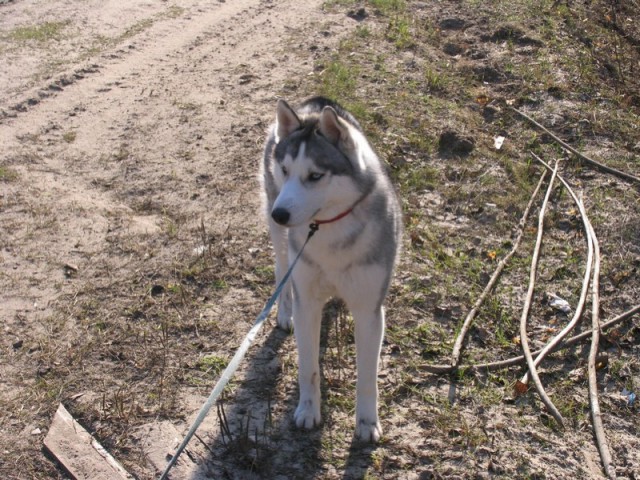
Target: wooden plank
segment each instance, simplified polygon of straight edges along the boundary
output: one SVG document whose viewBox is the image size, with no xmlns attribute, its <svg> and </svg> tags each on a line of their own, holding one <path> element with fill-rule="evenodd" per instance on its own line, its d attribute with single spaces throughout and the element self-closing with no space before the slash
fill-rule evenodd
<svg viewBox="0 0 640 480">
<path fill-rule="evenodd" d="M 61 403 L 54 417 L 48 433 L 44 440 L 44 444 L 47 449 L 60 463 L 75 480 L 117 480 L 122 479 L 129 480 L 134 478 L 77 422 L 73 418 Z"/>
</svg>

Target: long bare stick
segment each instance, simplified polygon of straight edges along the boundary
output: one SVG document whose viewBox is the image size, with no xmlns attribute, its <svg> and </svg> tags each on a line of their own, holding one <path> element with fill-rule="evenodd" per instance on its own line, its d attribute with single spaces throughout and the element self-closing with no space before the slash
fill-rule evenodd
<svg viewBox="0 0 640 480">
<path fill-rule="evenodd" d="M 588 227 L 594 244 L 595 252 L 595 259 L 594 272 L 592 286 L 592 334 L 591 347 L 588 362 L 588 371 L 590 404 L 592 417 L 592 422 L 598 448 L 605 472 L 608 478 L 612 479 L 616 478 L 615 468 L 613 464 L 604 429 L 599 405 L 596 366 L 596 361 L 598 350 L 600 328 L 599 321 L 599 287 L 600 265 L 600 253 L 599 244 L 593 228 L 589 221 Z"/>
<path fill-rule="evenodd" d="M 520 321 L 520 336 L 521 346 L 528 365 L 530 375 L 533 381 L 539 395 L 544 404 L 560 426 L 564 427 L 563 417 L 546 394 L 536 370 L 529 346 L 527 334 L 527 320 L 533 296 L 537 270 L 537 266 L 541 247 L 544 224 L 544 217 L 549 199 L 558 170 L 558 163 L 557 160 L 552 174 L 546 194 L 540 210 L 539 216 L 537 237 L 531 264 L 529 285 Z"/>
<path fill-rule="evenodd" d="M 464 320 L 462 327 L 457 337 L 453 348 L 452 355 L 451 366 L 456 368 L 459 363 L 462 347 L 464 340 L 473 321 L 479 309 L 489 294 L 510 258 L 514 255 L 522 239 L 528 216 L 534 201 L 544 181 L 547 172 L 544 171 L 526 207 L 522 217 L 518 225 L 519 233 L 510 251 L 499 263 L 492 276 L 479 297 L 476 301 Z"/>
<path fill-rule="evenodd" d="M 547 344 L 536 357 L 533 365 L 537 366 L 547 354 L 551 350 L 567 335 L 574 329 L 581 317 L 588 292 L 589 282 L 591 274 L 593 259 L 593 243 L 586 211 L 583 204 L 578 198 L 568 183 L 558 174 L 558 177 L 572 197 L 580 213 L 582 221 L 584 226 L 588 249 L 587 259 L 580 297 L 573 317 L 569 323 L 553 338 Z M 548 170 L 552 171 L 552 168 L 531 151 L 531 155 L 545 166 Z M 528 371 L 521 380 L 521 383 L 528 384 Z"/>
<path fill-rule="evenodd" d="M 456 367 L 449 365 L 421 365 L 419 369 L 431 373 L 450 373 L 457 370 L 470 372 L 479 371 L 491 371 L 506 368 L 513 366 L 525 364 L 526 362 L 524 355 L 492 362 L 469 365 L 464 365 Z M 639 304 L 619 315 L 601 325 L 600 330 L 604 331 L 634 316 L 635 314 L 640 313 L 640 304 Z M 572 346 L 583 341 L 591 335 L 591 330 L 587 330 L 566 340 L 562 343 L 552 348 L 550 353 Z M 543 351 L 541 349 L 531 353 L 535 356 L 539 355 Z"/>
<path fill-rule="evenodd" d="M 524 113 L 514 107 L 510 107 L 512 111 L 518 114 L 545 132 L 563 147 L 571 152 L 581 159 L 585 163 L 607 173 L 609 173 L 625 180 L 638 184 L 640 184 L 640 178 L 605 165 L 590 158 L 581 153 L 563 141 L 538 122 Z"/>
</svg>

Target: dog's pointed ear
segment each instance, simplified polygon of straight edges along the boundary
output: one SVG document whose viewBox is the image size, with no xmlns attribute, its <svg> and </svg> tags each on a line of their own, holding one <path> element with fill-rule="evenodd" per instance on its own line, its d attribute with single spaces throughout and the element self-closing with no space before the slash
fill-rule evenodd
<svg viewBox="0 0 640 480">
<path fill-rule="evenodd" d="M 340 141 L 346 142 L 350 138 L 348 128 L 338 116 L 333 107 L 325 106 L 321 113 L 319 121 L 319 129 L 321 134 L 332 143 L 336 144 Z"/>
<path fill-rule="evenodd" d="M 301 126 L 301 123 L 296 113 L 288 104 L 285 100 L 279 99 L 277 103 L 276 114 L 276 142 L 286 137 Z"/>
</svg>

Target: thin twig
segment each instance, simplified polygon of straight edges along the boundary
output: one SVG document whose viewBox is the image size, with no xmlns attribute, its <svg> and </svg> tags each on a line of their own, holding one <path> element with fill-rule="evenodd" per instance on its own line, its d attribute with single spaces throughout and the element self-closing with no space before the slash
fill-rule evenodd
<svg viewBox="0 0 640 480">
<path fill-rule="evenodd" d="M 215 453 L 213 449 L 196 433 L 195 432 L 194 436 L 209 452 L 213 454 Z"/>
<path fill-rule="evenodd" d="M 491 278 L 467 315 L 453 347 L 451 364 L 454 368 L 459 364 L 462 347 L 463 342 L 474 319 L 479 309 L 494 286 L 501 273 L 509 260 L 514 254 L 519 246 L 524 233 L 524 228 L 526 224 L 528 216 L 534 201 L 544 181 L 547 172 L 544 171 L 526 207 L 522 217 L 518 225 L 519 233 L 510 251 L 499 263 Z"/>
<path fill-rule="evenodd" d="M 469 365 L 464 365 L 456 367 L 449 365 L 424 365 L 420 366 L 420 370 L 437 374 L 450 373 L 458 370 L 468 372 L 497 370 L 513 366 L 525 364 L 526 362 L 524 355 L 511 358 L 492 362 Z M 619 315 L 601 325 L 600 330 L 605 331 L 630 318 L 640 312 L 640 304 L 639 304 Z M 566 340 L 562 343 L 552 348 L 549 353 L 552 353 L 564 349 L 583 341 L 591 335 L 591 330 L 587 330 Z M 535 356 L 539 355 L 543 351 L 541 349 L 531 353 Z"/>
<path fill-rule="evenodd" d="M 590 158 L 581 153 L 563 141 L 539 123 L 529 116 L 514 107 L 510 107 L 512 111 L 518 114 L 545 132 L 563 147 L 571 152 L 579 158 L 585 163 L 602 171 L 616 176 L 623 179 L 640 185 L 640 178 L 605 165 Z"/>
<path fill-rule="evenodd" d="M 529 346 L 527 334 L 527 320 L 533 296 L 536 277 L 538 260 L 540 253 L 544 223 L 544 218 L 549 198 L 553 189 L 554 181 L 557 175 L 558 167 L 557 161 L 552 174 L 546 194 L 540 210 L 539 216 L 537 237 L 531 264 L 529 285 L 520 321 L 520 338 L 522 350 L 527 362 L 531 378 L 541 399 L 558 424 L 563 427 L 563 417 L 549 398 L 546 393 L 538 375 L 536 370 Z"/>
<path fill-rule="evenodd" d="M 222 401 L 218 401 L 216 405 L 217 409 L 217 413 L 220 424 L 221 431 L 223 444 L 228 445 L 225 441 L 225 434 L 228 439 L 229 444 L 233 442 L 233 438 L 226 415 Z"/>
<path fill-rule="evenodd" d="M 512 366 L 527 363 L 524 355 L 508 359 L 489 363 L 479 364 L 467 367 L 461 367 L 472 371 L 487 370 L 495 370 Z M 606 330 L 631 317 L 640 312 L 640 304 L 601 325 L 601 330 Z M 591 334 L 591 330 L 587 330 L 566 340 L 562 344 L 554 346 L 550 352 L 554 352 L 563 349 L 581 342 L 588 338 Z M 532 354 L 537 355 L 542 352 L 542 349 Z"/>
<path fill-rule="evenodd" d="M 547 344 L 536 358 L 533 365 L 537 366 L 551 349 L 552 349 L 567 335 L 575 328 L 582 315 L 588 291 L 593 261 L 593 243 L 586 211 L 583 204 L 578 198 L 568 183 L 559 175 L 557 177 L 563 184 L 573 199 L 580 213 L 582 221 L 584 226 L 588 249 L 587 259 L 580 297 L 573 316 L 570 322 L 553 338 Z M 532 156 L 546 167 L 549 171 L 553 171 L 551 167 L 531 151 Z M 528 371 L 521 380 L 521 383 L 528 384 Z"/>
<path fill-rule="evenodd" d="M 600 265 L 600 253 L 599 244 L 592 225 L 588 223 L 590 234 L 593 240 L 595 252 L 595 261 L 592 288 L 592 334 L 591 347 L 588 362 L 588 372 L 590 404 L 592 417 L 592 422 L 598 448 L 603 465 L 606 476 L 612 479 L 616 478 L 615 470 L 605 434 L 599 405 L 597 380 L 596 361 L 598 350 L 600 328 L 599 321 L 599 287 Z"/>
</svg>

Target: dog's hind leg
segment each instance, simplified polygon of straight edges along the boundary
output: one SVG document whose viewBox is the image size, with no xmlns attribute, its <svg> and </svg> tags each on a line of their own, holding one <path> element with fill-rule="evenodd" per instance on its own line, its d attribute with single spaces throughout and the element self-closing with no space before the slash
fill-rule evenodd
<svg viewBox="0 0 640 480">
<path fill-rule="evenodd" d="M 269 219 L 269 228 L 275 255 L 275 272 L 276 286 L 280 283 L 286 272 L 289 266 L 288 257 L 288 230 L 277 224 L 271 219 Z M 284 287 L 278 301 L 277 323 L 280 328 L 289 331 L 293 328 L 292 317 L 292 295 L 291 280 Z"/>
<path fill-rule="evenodd" d="M 378 392 L 377 383 L 378 367 L 384 329 L 384 311 L 381 306 L 373 311 L 366 309 L 352 310 L 355 326 L 356 354 L 357 377 L 356 390 L 356 436 L 362 440 L 372 442 L 378 442 L 382 434 L 382 431 L 378 416 Z"/>
</svg>

